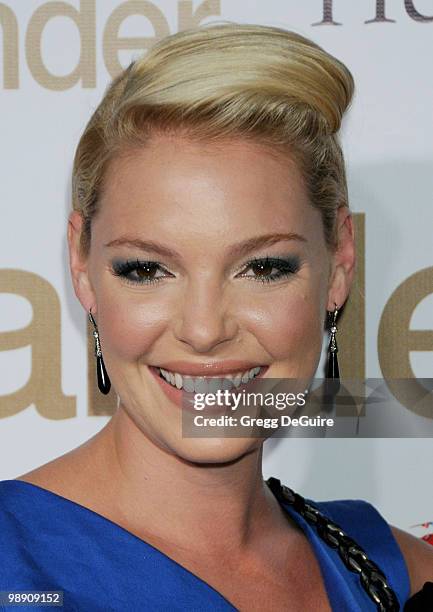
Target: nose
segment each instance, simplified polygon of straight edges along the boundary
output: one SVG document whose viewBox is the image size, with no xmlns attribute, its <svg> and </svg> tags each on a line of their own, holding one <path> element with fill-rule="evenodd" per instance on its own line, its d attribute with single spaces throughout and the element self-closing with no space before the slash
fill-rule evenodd
<svg viewBox="0 0 433 612">
<path fill-rule="evenodd" d="M 176 338 L 180 341 L 186 343 L 198 353 L 209 353 L 220 344 L 234 339 L 238 332 L 238 324 L 235 316 L 231 309 L 231 305 L 227 295 L 218 284 L 209 281 L 190 283 L 183 298 L 178 305 L 178 316 L 174 325 Z"/>
</svg>

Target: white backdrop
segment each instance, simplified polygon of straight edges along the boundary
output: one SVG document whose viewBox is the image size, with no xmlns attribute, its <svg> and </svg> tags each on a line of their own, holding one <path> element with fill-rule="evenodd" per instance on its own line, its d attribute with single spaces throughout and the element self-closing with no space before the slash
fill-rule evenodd
<svg viewBox="0 0 433 612">
<path fill-rule="evenodd" d="M 431 0 L 401 0 L 349 2 L 324 0 L 244 0 L 175 1 L 66 0 L 60 16 L 54 2 L 11 0 L 0 3 L 0 93 L 1 99 L 0 136 L 0 479 L 12 478 L 74 448 L 101 428 L 109 417 L 87 415 L 86 316 L 72 292 L 67 265 L 66 220 L 70 205 L 70 175 L 74 151 L 81 133 L 112 75 L 117 56 L 124 67 L 150 44 L 152 39 L 194 24 L 194 20 L 210 22 L 222 19 L 272 25 L 294 30 L 314 40 L 345 63 L 353 73 L 356 85 L 355 99 L 343 125 L 342 142 L 346 158 L 351 208 L 365 214 L 366 310 L 366 376 L 381 377 L 377 343 L 379 324 L 386 304 L 398 286 L 419 270 L 433 270 L 433 167 L 433 87 L 431 60 L 433 53 L 433 6 Z M 275 475 L 302 494 L 319 500 L 350 497 L 370 500 L 389 521 L 406 529 L 415 523 L 433 520 L 432 472 L 433 439 L 280 439 L 266 442 L 264 476 Z M 26 282 L 21 271 L 34 273 L 49 283 L 60 301 L 61 385 L 64 395 L 76 398 L 76 416 L 64 419 L 47 418 L 39 413 L 30 395 L 28 404 L 7 417 L 9 395 L 25 386 L 32 374 L 32 344 L 6 349 L 10 332 L 23 328 L 32 321 L 32 305 L 15 287 Z M 433 289 L 424 287 L 424 297 L 412 311 L 410 330 L 426 330 L 423 350 L 412 351 L 409 358 L 415 377 L 433 377 Z M 115 19 L 120 20 L 119 37 L 149 37 L 130 49 L 115 51 Z M 47 311 L 41 336 L 57 323 Z M 47 373 L 56 357 L 55 352 L 45 355 Z M 130 15 L 120 21 L 121 9 Z"/>
</svg>

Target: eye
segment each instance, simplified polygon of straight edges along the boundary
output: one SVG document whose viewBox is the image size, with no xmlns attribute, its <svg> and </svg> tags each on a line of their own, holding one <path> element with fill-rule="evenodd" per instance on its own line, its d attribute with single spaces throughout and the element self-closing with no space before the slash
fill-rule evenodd
<svg viewBox="0 0 433 612">
<path fill-rule="evenodd" d="M 158 262 L 152 261 L 142 261 L 138 260 L 129 260 L 123 261 L 117 260 L 112 263 L 112 270 L 114 275 L 122 277 L 132 284 L 150 284 L 158 282 L 168 275 L 171 276 Z M 157 275 L 157 273 L 162 271 L 164 274 Z"/>
<path fill-rule="evenodd" d="M 294 274 L 299 271 L 300 265 L 299 258 L 294 256 L 290 257 L 284 258 L 267 257 L 261 258 L 255 258 L 247 263 L 245 270 L 250 270 L 254 273 L 250 275 L 243 273 L 241 276 L 264 282 L 272 282 L 289 276 Z"/>
</svg>

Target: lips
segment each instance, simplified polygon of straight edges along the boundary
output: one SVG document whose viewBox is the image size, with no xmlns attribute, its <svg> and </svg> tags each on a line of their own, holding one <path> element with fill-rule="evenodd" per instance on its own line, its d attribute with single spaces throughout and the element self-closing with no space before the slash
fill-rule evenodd
<svg viewBox="0 0 433 612">
<path fill-rule="evenodd" d="M 182 397 L 188 396 L 192 398 L 196 392 L 194 382 L 194 391 L 188 391 L 181 386 L 181 388 L 176 387 L 165 379 L 161 373 L 160 368 L 155 366 L 148 366 L 150 371 L 155 378 L 165 394 L 169 399 L 180 406 L 182 403 Z M 224 385 L 228 385 L 230 381 L 229 374 L 225 377 L 209 376 L 190 377 L 198 379 L 202 387 L 203 391 L 198 391 L 201 393 L 214 393 L 220 389 L 224 390 Z M 253 379 L 262 377 L 270 367 L 266 365 L 260 367 L 258 374 L 251 379 L 250 378 L 245 382 L 241 382 L 235 390 L 240 391 L 248 385 Z"/>
<path fill-rule="evenodd" d="M 219 389 L 228 390 L 233 388 L 237 388 L 243 383 L 245 384 L 256 377 L 260 372 L 262 368 L 257 366 L 248 370 L 238 372 L 228 373 L 223 376 L 195 376 L 187 375 L 159 368 L 160 375 L 170 384 L 178 389 L 182 389 L 186 392 L 198 392 L 202 393 L 209 392 L 214 392 Z"/>
<path fill-rule="evenodd" d="M 258 366 L 263 366 L 259 363 L 245 360 L 234 360 L 229 360 L 200 363 L 194 362 L 190 362 L 179 360 L 173 360 L 155 364 L 155 366 L 171 372 L 176 372 L 182 375 L 193 376 L 224 376 L 227 374 L 231 374 L 240 372 L 244 372 Z"/>
</svg>

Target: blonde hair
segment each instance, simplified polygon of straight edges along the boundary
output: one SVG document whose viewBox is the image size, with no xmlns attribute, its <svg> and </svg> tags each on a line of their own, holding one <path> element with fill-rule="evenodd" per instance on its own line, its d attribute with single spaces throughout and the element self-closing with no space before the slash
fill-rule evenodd
<svg viewBox="0 0 433 612">
<path fill-rule="evenodd" d="M 82 253 L 87 256 L 90 246 L 91 222 L 98 209 L 105 171 L 110 160 L 136 146 L 143 146 L 156 131 L 176 133 L 182 131 L 192 138 L 208 140 L 236 137 L 247 138 L 293 156 L 302 174 L 310 203 L 321 211 L 326 242 L 330 250 L 337 247 L 335 220 L 337 208 L 349 205 L 344 160 L 338 136 L 343 116 L 351 102 L 354 90 L 353 77 L 345 65 L 312 41 L 297 33 L 270 26 L 224 22 L 185 30 L 166 37 L 155 44 L 147 54 L 134 61 L 112 81 L 85 128 L 78 144 L 73 164 L 72 191 L 72 207 L 81 213 L 84 221 L 81 242 Z"/>
</svg>

